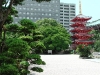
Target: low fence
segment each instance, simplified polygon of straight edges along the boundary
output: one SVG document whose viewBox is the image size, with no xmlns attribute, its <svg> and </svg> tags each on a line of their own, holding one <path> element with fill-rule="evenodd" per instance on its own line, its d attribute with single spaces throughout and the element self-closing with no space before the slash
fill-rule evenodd
<svg viewBox="0 0 100 75">
<path fill-rule="evenodd" d="M 92 54 L 93 58 L 97 58 L 100 59 L 100 52 L 93 52 Z"/>
</svg>

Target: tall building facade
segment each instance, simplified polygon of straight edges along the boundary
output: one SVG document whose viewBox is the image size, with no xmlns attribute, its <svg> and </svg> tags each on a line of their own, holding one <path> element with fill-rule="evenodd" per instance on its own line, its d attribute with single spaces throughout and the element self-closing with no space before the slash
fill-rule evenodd
<svg viewBox="0 0 100 75">
<path fill-rule="evenodd" d="M 24 1 L 22 6 L 20 5 L 19 5 L 15 7 L 18 11 L 18 17 L 14 17 L 14 23 L 16 23 L 22 19 L 29 19 L 33 21 L 33 22 L 37 22 L 35 21 L 45 18 L 50 18 L 54 19 L 60 23 L 67 29 L 71 28 L 70 27 L 69 25 L 71 24 L 70 20 L 75 17 L 75 4 L 64 3 L 60 3 L 60 0 L 52 0 L 49 2 L 43 2 L 39 3 L 34 0 L 33 1 L 31 0 L 26 0 Z"/>
<path fill-rule="evenodd" d="M 60 20 L 60 16 L 59 18 L 60 14 L 60 0 L 52 0 L 49 2 L 42 2 L 40 3 L 36 2 L 36 0 L 31 1 L 33 0 L 26 0 L 24 1 L 22 6 L 20 5 L 16 7 L 15 7 L 18 11 L 18 16 L 20 17 L 15 17 L 14 19 L 14 23 L 16 23 L 22 19 L 29 19 L 35 22 L 35 21 L 45 18 L 50 18 L 54 19 L 59 22 Z"/>
<path fill-rule="evenodd" d="M 72 24 L 72 22 L 70 20 L 74 18 L 76 15 L 76 11 L 75 13 L 76 9 L 75 10 L 76 6 L 77 5 L 70 3 L 60 3 L 60 22 L 68 31 L 70 28 L 70 24 Z"/>
</svg>

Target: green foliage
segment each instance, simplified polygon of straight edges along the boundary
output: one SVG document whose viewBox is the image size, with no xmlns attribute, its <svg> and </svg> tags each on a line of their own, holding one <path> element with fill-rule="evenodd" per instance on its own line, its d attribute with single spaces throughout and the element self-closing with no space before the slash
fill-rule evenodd
<svg viewBox="0 0 100 75">
<path fill-rule="evenodd" d="M 19 23 L 23 26 L 30 29 L 35 29 L 36 28 L 36 24 L 30 20 L 28 19 L 22 19 Z"/>
<path fill-rule="evenodd" d="M 80 57 L 89 57 L 90 54 L 91 56 L 90 47 L 89 46 L 79 45 L 77 49 L 76 50 L 80 55 Z"/>
<path fill-rule="evenodd" d="M 14 38 L 16 39 L 11 38 L 13 39 L 8 39 L 6 42 L 6 49 L 8 49 L 7 53 L 8 52 L 9 54 L 9 51 L 12 55 L 14 52 L 14 55 L 13 55 L 16 59 L 19 58 L 24 58 L 30 53 L 28 53 L 30 49 L 30 47 L 27 42 L 24 41 L 20 39 L 18 39 Z"/>
<path fill-rule="evenodd" d="M 30 54 L 30 55 L 26 57 L 29 59 L 33 59 L 35 60 L 31 60 L 30 63 L 40 65 L 45 65 L 46 63 L 45 62 L 41 60 L 41 56 L 40 56 L 37 54 Z"/>
<path fill-rule="evenodd" d="M 94 40 L 100 40 L 100 31 L 98 30 L 93 30 L 89 33 L 94 35 L 93 36 L 91 39 Z"/>
<path fill-rule="evenodd" d="M 6 63 L 5 65 L 1 65 L 0 68 L 0 75 L 19 75 L 17 67 L 14 66 L 16 65 L 9 64 L 7 65 Z"/>
<path fill-rule="evenodd" d="M 42 69 L 38 67 L 33 67 L 31 70 L 39 72 L 43 72 L 43 69 Z"/>
<path fill-rule="evenodd" d="M 40 20 L 36 22 L 39 26 L 37 30 L 40 30 L 43 35 L 44 36 L 42 42 L 43 40 L 45 47 L 46 45 L 46 50 L 50 50 L 48 49 L 58 52 L 62 50 L 68 49 L 69 45 L 71 42 L 69 33 L 66 31 L 66 29 L 61 26 L 63 25 L 61 25 L 54 20 L 50 19 L 43 19 L 45 20 Z"/>
<path fill-rule="evenodd" d="M 40 31 L 35 30 L 33 33 L 33 37 L 34 41 L 37 41 L 43 39 L 43 36 Z"/>
<path fill-rule="evenodd" d="M 45 64 L 41 59 L 39 56 L 40 55 L 36 55 L 39 57 L 34 60 L 33 58 L 32 58 L 27 59 L 27 58 L 30 54 L 31 47 L 30 46 L 28 41 L 25 40 L 29 38 L 25 38 L 24 40 L 19 39 L 20 35 L 23 36 L 23 33 L 26 37 L 28 35 L 32 37 L 33 39 L 33 28 L 34 30 L 36 26 L 35 23 L 34 23 L 30 21 L 25 20 L 25 21 L 21 22 L 22 26 L 22 28 L 14 24 L 11 24 L 9 23 L 12 23 L 13 19 L 12 20 L 12 15 L 15 16 L 17 16 L 17 12 L 18 13 L 14 7 L 12 6 L 22 5 L 22 2 L 25 0 L 1 0 L 0 5 L 0 19 L 1 17 L 0 26 L 0 75 L 27 75 L 28 72 L 29 74 L 28 67 L 29 63 L 27 62 L 28 60 L 31 61 L 33 59 L 33 63 L 41 65 L 39 64 Z M 34 71 L 40 72 L 44 71 L 40 68 L 38 68 Z M 35 0 L 38 2 L 47 1 L 51 1 L 49 0 Z M 7 32 L 6 31 L 4 27 L 8 28 L 7 29 Z M 7 24 L 11 25 L 3 26 Z M 19 32 L 19 29 L 21 31 Z M 25 22 L 26 21 L 27 21 L 27 23 Z M 20 33 L 21 33 L 22 34 L 18 34 Z M 6 35 L 6 37 L 4 36 Z M 7 37 L 7 39 L 5 38 Z M 32 41 L 33 43 L 33 40 Z M 7 33 L 7 35 L 6 34 Z"/>
<path fill-rule="evenodd" d="M 99 42 L 100 38 L 100 31 L 98 30 L 94 30 L 89 33 L 95 35 L 91 38 L 94 42 L 95 43 L 91 45 L 91 49 L 92 47 L 94 51 L 100 52 L 100 45 L 99 47 L 100 43 L 100 40 Z"/>
<path fill-rule="evenodd" d="M 34 41 L 36 42 L 32 42 L 31 41 L 30 46 L 34 49 L 36 50 L 33 52 L 38 53 L 44 53 L 42 52 L 46 49 L 43 43 L 44 42 L 38 41 Z"/>
<path fill-rule="evenodd" d="M 36 24 L 30 20 L 26 19 L 23 19 L 19 22 L 21 26 L 20 27 L 20 33 L 22 33 L 26 36 L 27 35 L 29 35 L 33 33 L 33 30 L 37 29 L 36 28 Z"/>
<path fill-rule="evenodd" d="M 20 36 L 19 38 L 25 41 L 30 42 L 34 39 L 30 36 Z"/>
<path fill-rule="evenodd" d="M 7 31 L 16 32 L 18 32 L 19 28 L 20 27 L 16 24 L 9 24 L 5 25 Z"/>
<path fill-rule="evenodd" d="M 48 25 L 56 26 L 60 24 L 58 23 L 57 22 L 57 21 L 53 19 L 44 18 L 46 19 L 39 20 L 36 22 L 38 26 L 50 26 Z"/>
<path fill-rule="evenodd" d="M 94 50 L 98 52 L 100 52 L 100 40 L 99 40 L 95 42 L 94 45 Z"/>
</svg>

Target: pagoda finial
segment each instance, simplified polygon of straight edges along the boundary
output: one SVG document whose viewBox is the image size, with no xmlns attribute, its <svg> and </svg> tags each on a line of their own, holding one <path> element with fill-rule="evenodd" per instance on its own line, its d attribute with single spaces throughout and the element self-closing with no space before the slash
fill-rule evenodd
<svg viewBox="0 0 100 75">
<path fill-rule="evenodd" d="M 80 16 L 82 13 L 81 4 L 81 0 L 79 0 L 79 12 Z"/>
</svg>

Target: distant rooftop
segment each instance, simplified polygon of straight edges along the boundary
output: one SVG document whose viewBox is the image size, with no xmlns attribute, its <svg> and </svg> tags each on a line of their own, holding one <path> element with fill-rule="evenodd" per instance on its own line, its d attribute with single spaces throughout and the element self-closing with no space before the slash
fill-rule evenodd
<svg viewBox="0 0 100 75">
<path fill-rule="evenodd" d="M 86 22 L 88 23 L 85 25 L 90 26 L 94 26 L 100 24 L 100 19 L 90 22 Z"/>
</svg>

